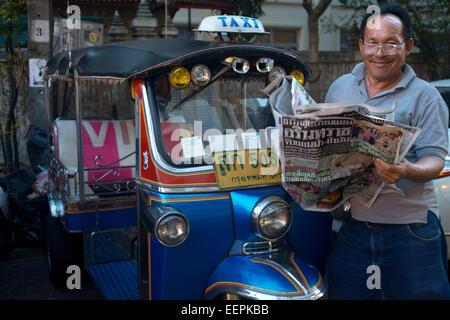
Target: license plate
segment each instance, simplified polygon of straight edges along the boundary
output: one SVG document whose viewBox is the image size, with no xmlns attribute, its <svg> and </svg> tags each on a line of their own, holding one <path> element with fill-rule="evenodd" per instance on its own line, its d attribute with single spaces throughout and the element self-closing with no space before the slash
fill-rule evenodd
<svg viewBox="0 0 450 320">
<path fill-rule="evenodd" d="M 222 151 L 213 153 L 214 163 L 214 167 L 218 184 L 220 189 L 227 189 L 251 186 L 269 185 L 281 183 L 281 165 L 278 157 L 276 153 L 270 149 L 247 149 L 245 150 Z"/>
</svg>

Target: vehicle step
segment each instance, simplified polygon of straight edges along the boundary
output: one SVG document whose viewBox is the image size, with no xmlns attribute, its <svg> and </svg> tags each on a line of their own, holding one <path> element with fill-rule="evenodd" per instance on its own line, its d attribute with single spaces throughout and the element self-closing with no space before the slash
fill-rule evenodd
<svg viewBox="0 0 450 320">
<path fill-rule="evenodd" d="M 122 261 L 108 263 L 91 265 L 87 267 L 87 269 L 92 279 L 107 300 L 138 300 L 138 273 L 136 264 L 131 260 L 126 260 Z"/>
</svg>

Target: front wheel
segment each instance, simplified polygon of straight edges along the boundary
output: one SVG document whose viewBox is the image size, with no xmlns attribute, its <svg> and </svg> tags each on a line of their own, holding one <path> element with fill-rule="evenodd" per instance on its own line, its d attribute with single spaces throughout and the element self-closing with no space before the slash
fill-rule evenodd
<svg viewBox="0 0 450 320">
<path fill-rule="evenodd" d="M 57 286 L 65 286 L 68 275 L 67 270 L 68 266 L 72 265 L 76 265 L 82 268 L 83 258 L 82 234 L 71 234 L 65 231 L 60 220 L 51 216 L 49 212 L 46 215 L 46 245 L 50 278 L 53 284 Z"/>
</svg>

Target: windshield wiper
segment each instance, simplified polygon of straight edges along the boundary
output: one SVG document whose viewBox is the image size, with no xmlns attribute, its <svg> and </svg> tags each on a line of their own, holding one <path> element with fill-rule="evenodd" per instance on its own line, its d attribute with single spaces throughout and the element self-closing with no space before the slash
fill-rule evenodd
<svg viewBox="0 0 450 320">
<path fill-rule="evenodd" d="M 194 96 L 202 91 L 217 80 L 220 76 L 230 69 L 232 65 L 228 64 L 223 68 L 215 75 L 214 76 L 206 86 L 200 87 L 199 87 L 184 98 L 178 103 L 174 106 L 170 107 L 168 111 L 171 112 L 178 107 L 189 100 Z"/>
</svg>

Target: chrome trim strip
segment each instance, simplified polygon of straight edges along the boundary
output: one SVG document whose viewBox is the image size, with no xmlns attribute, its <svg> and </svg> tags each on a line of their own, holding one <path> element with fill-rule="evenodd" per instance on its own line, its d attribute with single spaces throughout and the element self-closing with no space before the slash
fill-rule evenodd
<svg viewBox="0 0 450 320">
<path fill-rule="evenodd" d="M 286 243 L 285 239 L 284 241 L 278 241 L 274 242 L 270 241 L 248 242 L 243 244 L 242 248 L 242 252 L 246 255 L 253 255 L 277 252 L 282 249 L 285 248 Z"/>
<path fill-rule="evenodd" d="M 306 295 L 298 296 L 278 296 L 267 294 L 262 293 L 251 290 L 247 288 L 228 286 L 230 287 L 221 287 L 220 286 L 221 290 L 217 289 L 211 291 L 205 299 L 212 299 L 218 296 L 225 295 L 237 296 L 239 298 L 254 300 L 318 300 L 324 297 L 327 291 L 318 289 Z"/>
<path fill-rule="evenodd" d="M 319 288 L 315 288 L 309 292 L 300 284 L 300 287 L 305 294 L 301 295 L 274 295 L 269 293 L 256 291 L 247 286 L 239 286 L 229 284 L 231 285 L 222 285 L 217 287 L 213 289 L 205 295 L 205 299 L 213 299 L 219 296 L 225 296 L 230 295 L 245 299 L 258 300 L 317 300 L 325 297 L 327 292 L 326 287 L 323 283 Z M 277 266 L 283 270 L 286 274 L 290 275 L 295 282 L 299 285 L 299 280 L 283 267 L 277 264 Z M 271 263 L 276 264 L 273 260 L 270 260 Z"/>
<path fill-rule="evenodd" d="M 84 178 L 84 158 L 83 154 L 84 150 L 83 147 L 82 124 L 82 111 L 80 103 L 80 96 L 81 92 L 79 80 L 75 80 L 75 96 L 76 118 L 76 124 L 77 146 L 77 153 L 78 169 L 79 193 L 79 198 L 81 202 L 85 202 Z M 77 72 L 75 69 L 74 76 L 77 77 Z"/>
<path fill-rule="evenodd" d="M 208 187 L 205 186 L 201 187 L 167 187 L 159 185 L 156 185 L 147 181 L 143 181 L 137 180 L 135 184 L 141 188 L 141 189 L 145 189 L 149 191 L 155 191 L 155 192 L 168 194 L 171 193 L 184 193 L 217 192 L 221 190 L 216 186 Z"/>
<path fill-rule="evenodd" d="M 228 192 L 232 191 L 253 189 L 267 187 L 273 187 L 275 184 L 269 184 L 250 186 L 245 186 L 238 188 L 223 190 L 220 189 L 216 186 L 203 186 L 181 187 L 168 187 L 154 184 L 154 183 L 147 181 L 143 179 L 138 179 L 140 180 L 136 180 L 136 185 L 143 189 L 150 191 L 154 191 L 156 192 L 169 194 L 170 193 L 191 193 L 214 192 Z"/>
</svg>

